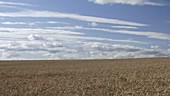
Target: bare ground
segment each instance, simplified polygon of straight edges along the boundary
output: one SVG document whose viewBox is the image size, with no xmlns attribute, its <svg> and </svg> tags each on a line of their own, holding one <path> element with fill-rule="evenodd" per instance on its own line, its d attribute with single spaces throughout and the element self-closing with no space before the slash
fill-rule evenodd
<svg viewBox="0 0 170 96">
<path fill-rule="evenodd" d="M 86 60 L 50 61 L 6 61 L 0 62 L 0 96 L 170 96 L 170 58 L 152 58 L 148 59 L 140 59 L 106 60 Z"/>
</svg>

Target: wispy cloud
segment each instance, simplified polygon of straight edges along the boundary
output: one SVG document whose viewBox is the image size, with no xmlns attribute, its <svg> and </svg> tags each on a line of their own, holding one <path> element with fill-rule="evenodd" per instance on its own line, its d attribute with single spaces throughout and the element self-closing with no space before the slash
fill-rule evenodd
<svg viewBox="0 0 170 96">
<path fill-rule="evenodd" d="M 65 13 L 57 12 L 45 11 L 41 11 L 27 10 L 29 11 L 13 12 L 2 12 L 1 11 L 0 16 L 5 17 L 47 17 L 51 18 L 49 17 L 54 18 L 65 18 L 77 20 L 91 22 L 102 23 L 115 24 L 122 25 L 137 26 L 147 26 L 147 24 L 145 24 L 134 22 L 127 21 L 115 19 L 111 19 L 99 17 L 88 16 L 75 14 Z"/>
<path fill-rule="evenodd" d="M 144 36 L 148 38 L 158 39 L 165 40 L 170 40 L 170 37 L 169 39 L 170 35 L 170 34 L 163 33 L 157 32 L 142 31 L 137 31 L 123 30 L 113 30 L 109 29 L 97 28 L 92 28 L 89 30 L 94 30 L 108 32 L 114 33 L 127 34 L 131 35 Z M 88 29 L 90 28 L 85 28 Z"/>
<path fill-rule="evenodd" d="M 112 28 L 125 29 L 138 29 L 138 27 L 132 26 L 112 26 Z"/>
<path fill-rule="evenodd" d="M 0 5 L 13 6 L 33 6 L 33 5 L 25 3 L 20 3 L 12 2 L 8 2 L 0 1 Z"/>
<path fill-rule="evenodd" d="M 144 5 L 157 6 L 165 6 L 165 4 L 155 2 L 151 2 L 151 0 L 87 0 L 90 2 L 94 2 L 94 3 L 103 5 L 104 4 L 123 4 L 136 5 Z"/>
<path fill-rule="evenodd" d="M 0 1 L 0 8 L 6 8 L 11 9 L 24 10 L 29 10 L 27 8 L 35 7 L 39 5 L 28 4 L 28 3 L 12 2 Z"/>
<path fill-rule="evenodd" d="M 77 30 L 77 29 L 81 30 L 79 29 L 84 30 L 92 30 L 105 32 L 114 33 L 125 34 L 132 35 L 143 36 L 149 38 L 157 39 L 164 40 L 170 40 L 170 34 L 163 33 L 157 32 L 143 31 L 139 31 L 125 30 L 115 30 L 103 28 L 89 28 L 80 26 L 68 27 L 70 26 L 66 26 L 64 27 L 52 27 L 55 29 L 64 29 Z"/>
<path fill-rule="evenodd" d="M 169 36 L 170 38 L 170 34 L 162 33 L 158 32 L 154 32 L 146 31 L 147 32 L 143 31 L 136 31 L 122 30 L 115 30 L 117 31 L 113 31 L 111 32 L 116 32 L 124 34 L 136 35 L 140 36 L 144 36 L 149 38 L 158 39 L 166 40 L 170 40 Z"/>
<path fill-rule="evenodd" d="M 5 25 L 30 25 L 30 26 L 38 24 L 58 24 L 69 25 L 69 23 L 64 22 L 50 21 L 42 22 L 38 21 L 34 22 L 11 22 L 7 21 L 9 22 L 5 21 L 7 22 L 0 22 L 0 24 Z"/>
<path fill-rule="evenodd" d="M 52 24 L 62 24 L 69 25 L 71 23 L 63 22 L 52 21 L 48 21 L 45 23 Z"/>
<path fill-rule="evenodd" d="M 24 25 L 28 23 L 23 22 L 1 22 L 0 24 L 9 25 Z"/>
<path fill-rule="evenodd" d="M 77 35 L 81 35 L 84 33 L 70 31 L 64 30 L 56 30 L 52 29 L 38 28 L 0 28 L 1 35 L 2 34 L 29 34 L 34 33 L 41 32 L 41 35 L 43 33 L 47 33 L 49 35 L 53 33 L 56 34 L 66 34 Z"/>
<path fill-rule="evenodd" d="M 41 28 L 43 29 L 37 28 L 0 28 L 1 35 L 4 35 L 0 37 L 14 38 L 15 37 L 21 37 L 22 40 L 24 36 L 30 40 L 37 40 L 35 39 L 40 38 L 42 39 L 41 35 L 30 35 L 28 34 L 35 34 L 39 32 L 39 34 L 41 34 L 40 33 L 45 35 L 46 36 L 47 34 L 47 38 L 51 36 L 55 36 L 65 39 L 70 39 L 87 40 L 104 41 L 116 42 L 133 43 L 144 44 L 148 44 L 145 42 L 133 40 L 126 40 L 110 39 L 106 38 L 94 37 L 83 36 L 84 34 L 80 32 L 70 31 L 73 30 L 74 30 L 78 28 L 79 29 L 78 27 L 66 27 L 68 28 L 64 27 L 60 27 L 56 28 L 47 28 L 49 29 Z M 10 37 L 9 36 L 9 34 L 12 34 L 14 35 L 10 35 Z M 0 38 L 0 39 L 1 41 L 2 39 Z M 46 38 L 45 36 L 44 38 Z"/>
</svg>

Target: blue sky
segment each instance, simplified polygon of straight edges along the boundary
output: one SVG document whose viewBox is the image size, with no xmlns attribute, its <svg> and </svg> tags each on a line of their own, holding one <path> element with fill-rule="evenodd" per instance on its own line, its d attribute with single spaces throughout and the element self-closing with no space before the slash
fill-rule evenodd
<svg viewBox="0 0 170 96">
<path fill-rule="evenodd" d="M 159 57 L 170 57 L 170 12 L 170 1 L 166 0 L 0 0 L 0 60 L 19 60 L 42 59 L 101 59 L 124 58 L 136 58 Z"/>
</svg>

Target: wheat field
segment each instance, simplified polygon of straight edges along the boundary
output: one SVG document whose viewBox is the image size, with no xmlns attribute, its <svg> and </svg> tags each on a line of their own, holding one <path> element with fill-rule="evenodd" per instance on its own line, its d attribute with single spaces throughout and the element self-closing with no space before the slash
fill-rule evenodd
<svg viewBox="0 0 170 96">
<path fill-rule="evenodd" d="M 149 58 L 147 59 L 126 59 L 104 60 L 61 60 L 57 61 L 53 60 L 45 61 L 0 61 L 0 96 L 170 96 L 170 58 Z"/>
</svg>

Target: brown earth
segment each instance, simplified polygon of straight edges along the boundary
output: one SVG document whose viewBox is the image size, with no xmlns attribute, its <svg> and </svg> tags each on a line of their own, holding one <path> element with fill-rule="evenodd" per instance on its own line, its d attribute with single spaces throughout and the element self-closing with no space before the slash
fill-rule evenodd
<svg viewBox="0 0 170 96">
<path fill-rule="evenodd" d="M 152 58 L 148 59 L 127 59 L 105 60 L 84 60 L 52 61 L 4 61 L 0 62 L 0 96 L 170 96 L 170 58 Z"/>
</svg>

